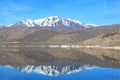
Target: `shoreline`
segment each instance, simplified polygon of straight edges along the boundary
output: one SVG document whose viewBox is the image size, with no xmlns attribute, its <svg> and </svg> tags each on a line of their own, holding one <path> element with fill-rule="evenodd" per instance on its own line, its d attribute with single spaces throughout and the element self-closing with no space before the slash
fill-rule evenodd
<svg viewBox="0 0 120 80">
<path fill-rule="evenodd" d="M 106 46 L 94 45 L 75 45 L 77 44 L 73 45 L 66 45 L 68 44 L 64 45 L 54 45 L 50 44 L 49 46 L 49 44 L 45 45 L 44 44 L 35 46 L 36 45 L 28 44 L 23 45 L 25 44 L 21 45 L 17 44 L 18 45 L 8 44 L 3 44 L 2 46 L 1 44 L 1 49 L 3 49 L 7 48 L 5 49 L 10 48 L 14 48 L 12 49 L 17 48 L 60 48 L 69 49 L 73 49 L 86 48 L 99 49 L 109 49 L 120 50 L 120 46 L 112 46 L 114 47 L 110 46 Z"/>
</svg>

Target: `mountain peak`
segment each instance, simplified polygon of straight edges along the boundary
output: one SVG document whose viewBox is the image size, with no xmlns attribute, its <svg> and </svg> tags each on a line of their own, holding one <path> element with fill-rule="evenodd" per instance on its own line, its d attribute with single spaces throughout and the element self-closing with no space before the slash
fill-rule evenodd
<svg viewBox="0 0 120 80">
<path fill-rule="evenodd" d="M 62 27 L 71 28 L 78 29 L 92 27 L 90 26 L 89 26 L 77 20 L 72 19 L 68 18 L 61 18 L 57 16 L 50 16 L 46 18 L 43 18 L 35 20 L 27 19 L 28 20 L 23 20 L 15 24 L 15 26 L 19 27 L 17 26 L 28 27 L 43 27 L 47 28 L 48 26 L 48 28 L 53 27 Z"/>
<path fill-rule="evenodd" d="M 47 18 L 52 19 L 60 19 L 59 16 L 50 16 Z"/>
</svg>

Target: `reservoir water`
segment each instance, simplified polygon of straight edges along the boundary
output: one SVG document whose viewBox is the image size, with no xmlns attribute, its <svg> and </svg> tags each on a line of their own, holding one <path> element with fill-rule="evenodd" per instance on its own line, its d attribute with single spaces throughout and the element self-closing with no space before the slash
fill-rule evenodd
<svg viewBox="0 0 120 80">
<path fill-rule="evenodd" d="M 0 80 L 120 80 L 120 51 L 113 50 L 95 49 L 88 49 L 84 48 L 78 49 L 64 49 L 56 48 L 52 49 L 46 48 L 38 48 L 40 47 L 32 48 L 33 47 L 28 48 L 24 48 L 12 47 L 13 48 L 8 48 L 0 49 Z"/>
</svg>

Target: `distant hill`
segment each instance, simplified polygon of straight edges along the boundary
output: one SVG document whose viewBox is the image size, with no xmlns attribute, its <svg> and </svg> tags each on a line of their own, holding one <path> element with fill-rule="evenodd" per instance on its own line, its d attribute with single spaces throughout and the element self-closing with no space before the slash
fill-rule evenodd
<svg viewBox="0 0 120 80">
<path fill-rule="evenodd" d="M 84 42 L 84 43 L 90 45 L 88 44 L 93 45 L 97 45 L 110 46 L 120 46 L 120 30 L 112 30 L 114 31 L 107 32 L 97 36 L 93 38 L 89 39 L 85 41 Z"/>
<path fill-rule="evenodd" d="M 93 38 L 104 33 L 113 31 L 120 30 L 120 25 L 105 25 L 107 26 L 102 26 L 89 28 L 85 28 L 80 30 L 74 30 L 59 34 L 59 35 L 53 37 L 50 41 L 57 42 L 55 41 L 62 42 L 81 42 L 87 40 L 91 38 Z"/>
</svg>

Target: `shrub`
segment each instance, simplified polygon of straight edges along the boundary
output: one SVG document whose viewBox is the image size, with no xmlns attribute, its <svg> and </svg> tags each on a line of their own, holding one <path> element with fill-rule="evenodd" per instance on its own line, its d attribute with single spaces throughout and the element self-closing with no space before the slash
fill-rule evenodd
<svg viewBox="0 0 120 80">
<path fill-rule="evenodd" d="M 103 38 L 115 35 L 116 34 L 118 34 L 118 31 L 114 31 L 116 32 L 108 32 L 103 34 L 102 37 Z"/>
</svg>

